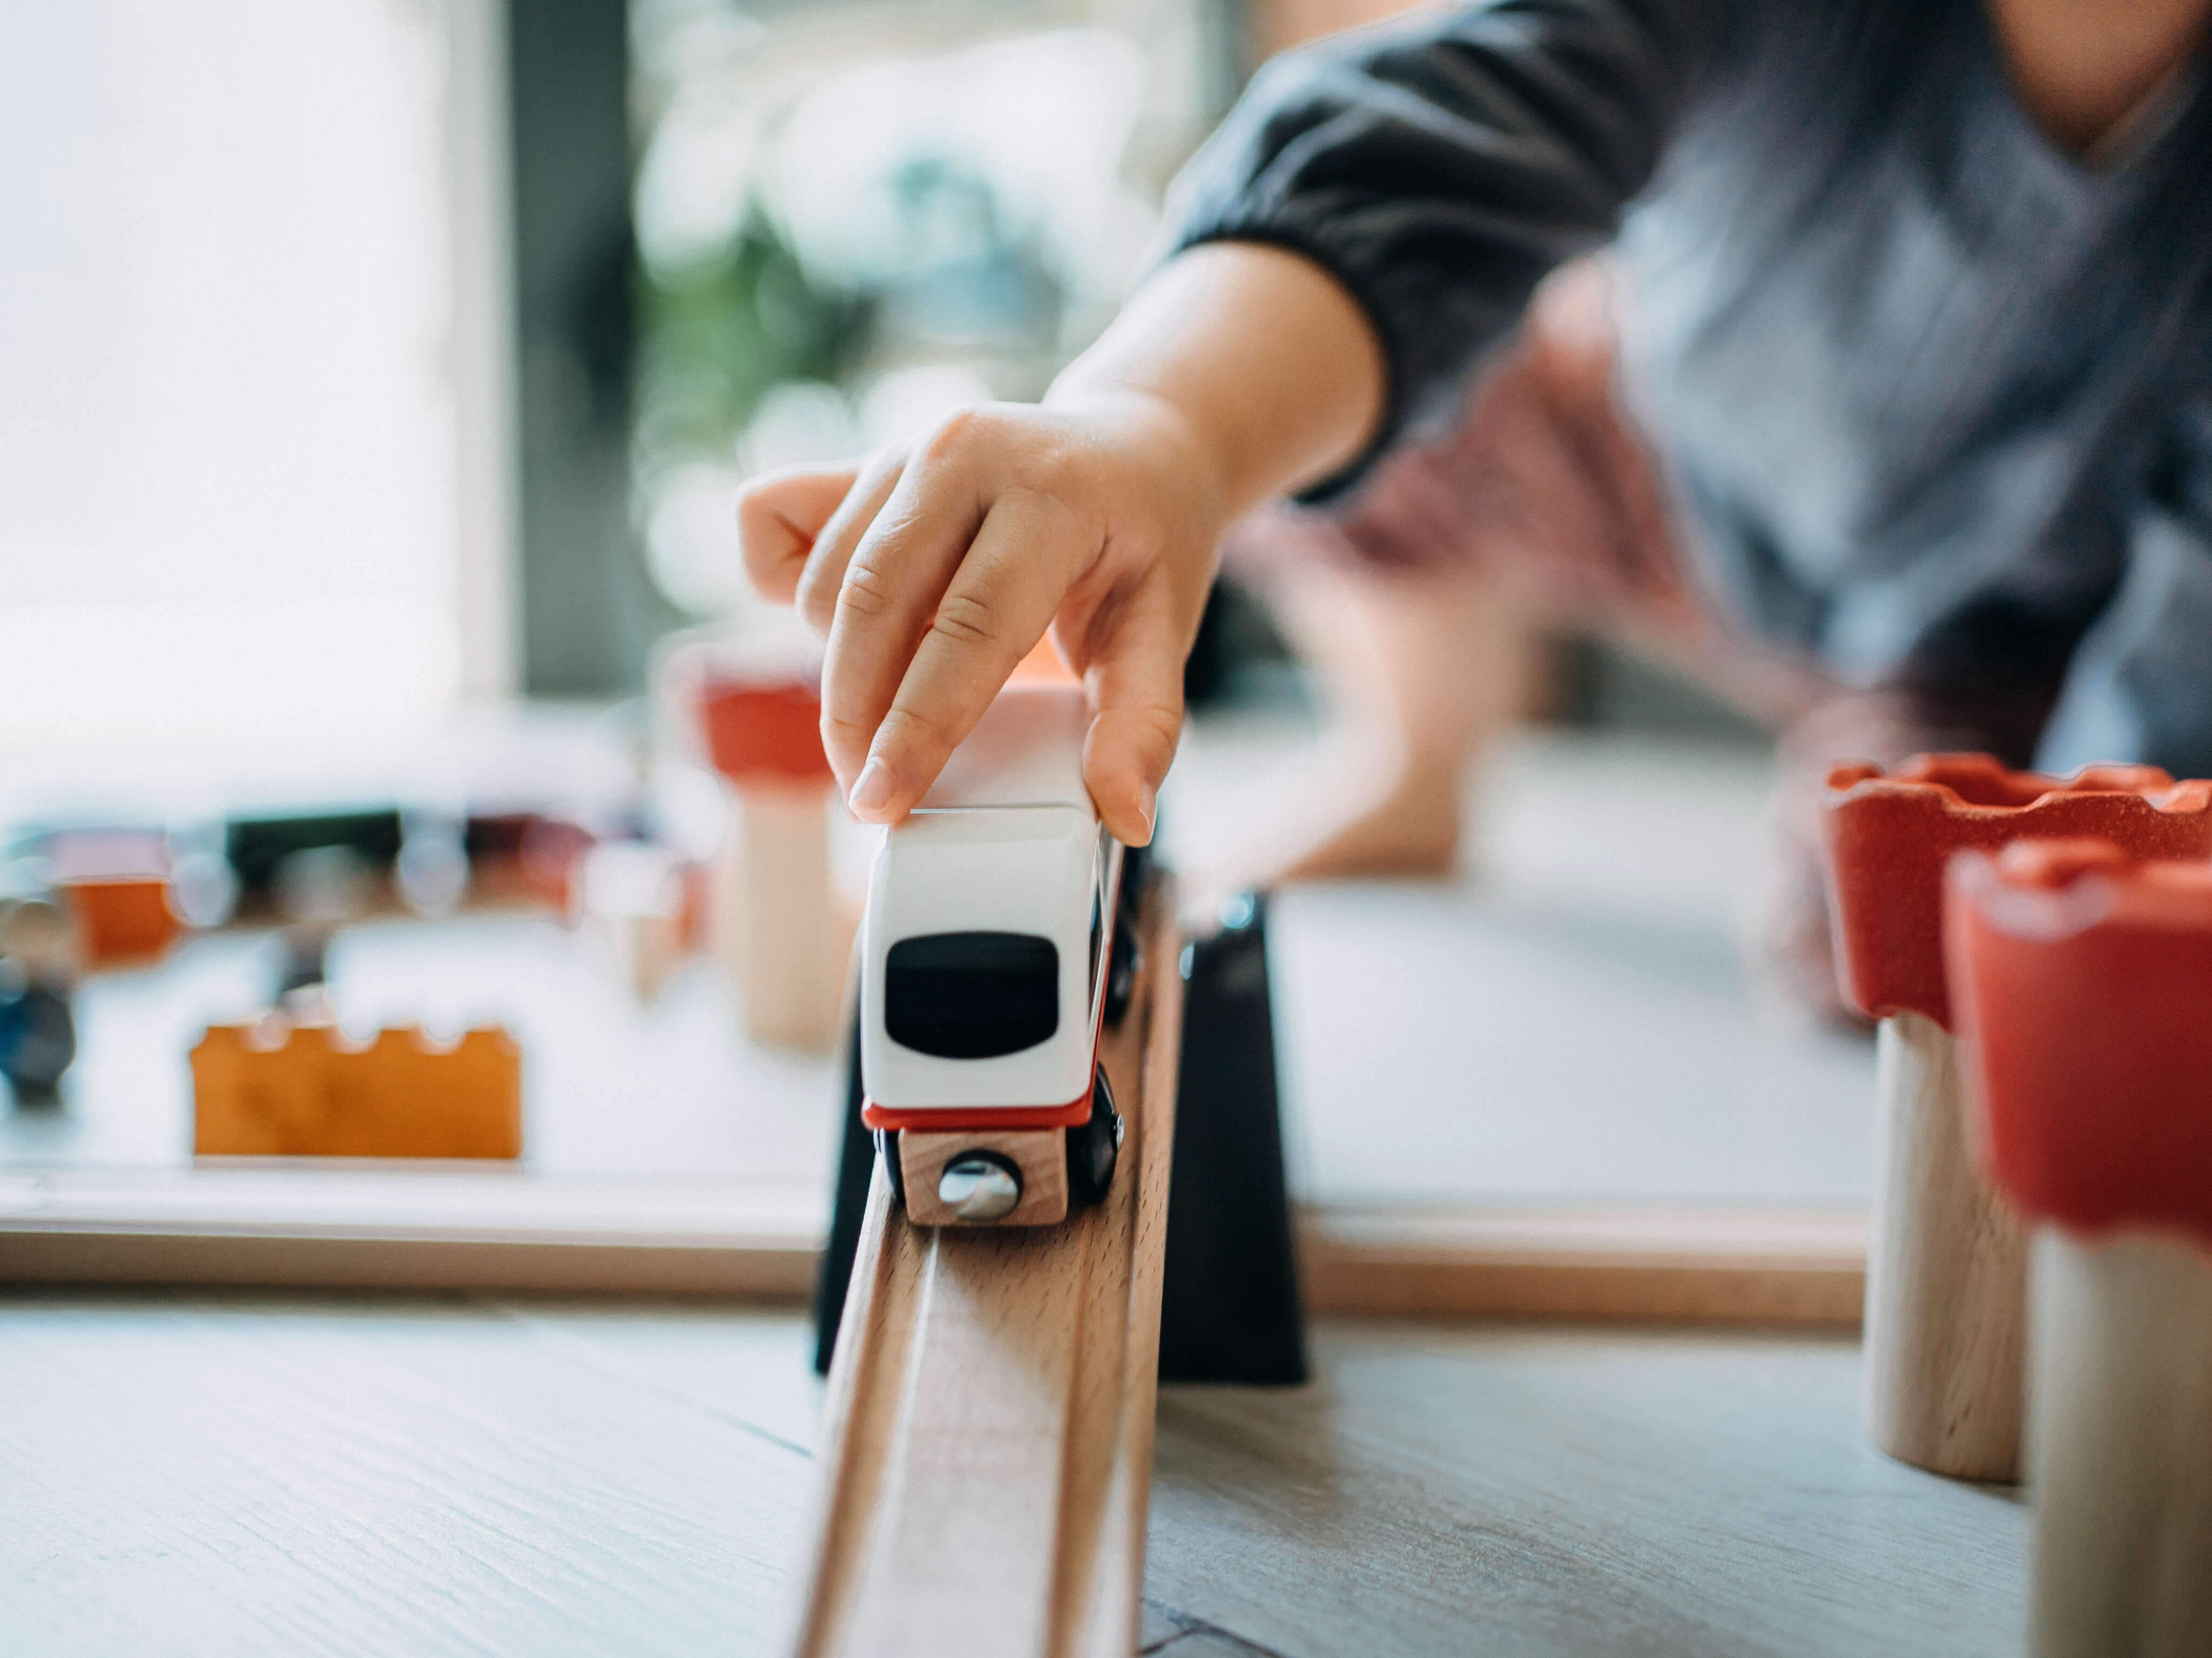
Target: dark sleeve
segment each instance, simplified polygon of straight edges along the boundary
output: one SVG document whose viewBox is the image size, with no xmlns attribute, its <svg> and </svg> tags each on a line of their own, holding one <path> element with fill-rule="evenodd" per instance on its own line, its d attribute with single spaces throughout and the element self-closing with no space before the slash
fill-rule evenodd
<svg viewBox="0 0 2212 1658">
<path fill-rule="evenodd" d="M 1169 204 L 1172 248 L 1229 239 L 1278 245 L 1311 258 L 1330 270 L 1370 314 L 1385 349 L 1389 381 L 1383 422 L 1370 451 L 1344 473 L 1307 493 L 1310 502 L 1345 494 L 1399 435 L 1449 417 L 1480 356 L 1515 326 L 1534 285 L 1558 264 L 1610 240 L 1624 208 L 1651 177 L 1689 88 L 1721 44 L 1723 0 L 1494 0 L 1339 36 L 1272 60 L 1177 182 Z"/>
<path fill-rule="evenodd" d="M 2212 776 L 2212 393 L 2203 393 L 2181 410 L 2160 454 L 2160 477 L 2125 509 L 2123 569 L 2119 582 L 2075 652 L 2035 757 L 2038 767 L 2070 772 L 2109 759 L 2154 763 L 2184 779 Z"/>
</svg>

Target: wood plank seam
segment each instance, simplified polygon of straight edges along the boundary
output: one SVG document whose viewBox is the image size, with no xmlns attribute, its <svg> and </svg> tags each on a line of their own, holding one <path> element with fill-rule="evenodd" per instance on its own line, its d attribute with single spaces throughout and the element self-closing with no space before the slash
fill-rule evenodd
<svg viewBox="0 0 2212 1658">
<path fill-rule="evenodd" d="M 1173 1633 L 1139 1648 L 1139 1658 L 1153 1658 L 1164 1653 L 1176 1658 L 1187 1650 L 1195 1653 L 1199 1648 L 1217 1658 L 1284 1658 L 1275 1649 L 1261 1645 L 1221 1626 L 1148 1599 L 1144 1604 L 1147 1611 L 1175 1625 Z"/>
</svg>

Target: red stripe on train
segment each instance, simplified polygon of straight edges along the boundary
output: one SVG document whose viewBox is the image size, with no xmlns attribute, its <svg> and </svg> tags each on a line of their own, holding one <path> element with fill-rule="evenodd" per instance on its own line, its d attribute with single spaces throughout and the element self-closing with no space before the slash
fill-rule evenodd
<svg viewBox="0 0 2212 1658">
<path fill-rule="evenodd" d="M 1093 1089 L 1065 1106 L 1048 1107 L 896 1108 L 880 1108 L 864 1096 L 861 1110 L 863 1123 L 871 1129 L 936 1132 L 985 1132 L 994 1130 L 1062 1128 L 1079 1127 L 1087 1122 L 1091 1114 Z"/>
</svg>

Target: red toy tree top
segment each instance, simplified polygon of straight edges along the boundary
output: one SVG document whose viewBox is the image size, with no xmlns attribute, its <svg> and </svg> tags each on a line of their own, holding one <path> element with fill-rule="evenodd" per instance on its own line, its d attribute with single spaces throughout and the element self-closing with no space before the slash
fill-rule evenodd
<svg viewBox="0 0 2212 1658">
<path fill-rule="evenodd" d="M 1826 780 L 1829 887 L 1840 975 L 1846 996 L 1869 1017 L 1914 1011 L 1952 1029 L 1942 949 L 1943 869 L 1954 853 L 1968 849 L 1995 851 L 2010 841 L 2088 836 L 2107 841 L 2140 859 L 2200 858 L 2212 853 L 2212 781 L 2175 782 L 2165 771 L 2145 766 L 2094 766 L 2069 780 L 2007 768 L 1986 755 L 1919 756 L 1887 774 L 1870 764 L 1838 765 Z"/>
<path fill-rule="evenodd" d="M 1968 854 L 1953 864 L 1947 890 L 1949 969 L 1979 1116 L 1984 1157 L 1993 1180 L 2025 1212 L 2087 1230 L 2130 1223 L 2182 1228 L 2212 1247 L 2212 862 L 2137 862 L 2119 848 L 2097 841 L 2016 843 L 1996 859 Z"/>
</svg>

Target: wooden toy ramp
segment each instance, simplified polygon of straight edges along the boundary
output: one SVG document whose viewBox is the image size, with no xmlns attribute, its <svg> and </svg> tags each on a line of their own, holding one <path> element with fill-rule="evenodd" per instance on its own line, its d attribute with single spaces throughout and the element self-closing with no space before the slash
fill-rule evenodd
<svg viewBox="0 0 2212 1658">
<path fill-rule="evenodd" d="M 1127 1017 L 1104 1037 L 1101 1056 L 1127 1128 L 1118 1171 L 1106 1201 L 1055 1226 L 1006 1230 L 917 1229 L 894 1208 L 882 1169 L 876 1170 L 829 1382 L 817 1527 L 792 1650 L 805 1658 L 1127 1658 L 1136 1649 L 1154 1419 L 1163 1266 L 1182 1007 L 1172 890 L 1157 880 L 1143 914 L 1144 967 Z"/>
</svg>

